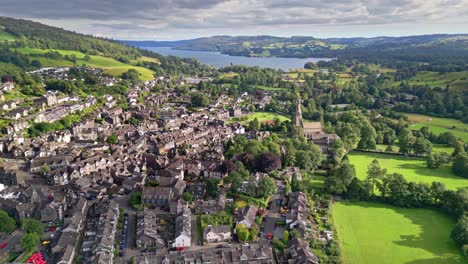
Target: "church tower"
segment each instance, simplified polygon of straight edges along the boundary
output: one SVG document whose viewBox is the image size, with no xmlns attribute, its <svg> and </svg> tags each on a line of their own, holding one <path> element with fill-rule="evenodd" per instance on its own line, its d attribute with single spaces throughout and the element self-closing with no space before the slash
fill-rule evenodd
<svg viewBox="0 0 468 264">
<path fill-rule="evenodd" d="M 293 116 L 292 125 L 295 127 L 299 127 L 303 128 L 304 126 L 302 115 L 302 111 L 301 102 L 299 99 L 297 101 L 295 115 Z"/>
</svg>

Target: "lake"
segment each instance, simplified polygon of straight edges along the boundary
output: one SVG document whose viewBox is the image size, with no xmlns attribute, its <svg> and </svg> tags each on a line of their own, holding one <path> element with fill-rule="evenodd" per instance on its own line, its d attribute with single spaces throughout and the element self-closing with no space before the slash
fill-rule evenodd
<svg viewBox="0 0 468 264">
<path fill-rule="evenodd" d="M 288 58 L 266 57 L 259 58 L 257 57 L 230 56 L 219 52 L 203 51 L 181 50 L 174 49 L 170 47 L 141 47 L 141 48 L 153 51 L 163 55 L 170 55 L 185 58 L 193 58 L 199 60 L 203 64 L 211 65 L 217 68 L 228 66 L 232 64 L 237 65 L 258 66 L 264 68 L 280 69 L 284 71 L 287 71 L 291 69 L 303 68 L 305 63 L 309 62 L 328 61 L 333 60 L 329 58 Z"/>
</svg>

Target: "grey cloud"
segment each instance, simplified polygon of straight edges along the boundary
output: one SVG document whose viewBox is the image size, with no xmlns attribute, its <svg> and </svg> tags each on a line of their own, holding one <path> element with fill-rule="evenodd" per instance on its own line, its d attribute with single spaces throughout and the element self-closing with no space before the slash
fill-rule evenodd
<svg viewBox="0 0 468 264">
<path fill-rule="evenodd" d="M 255 32 L 256 28 L 272 30 L 278 27 L 298 27 L 302 25 L 319 26 L 375 25 L 394 24 L 409 22 L 417 24 L 440 23 L 449 23 L 454 20 L 460 23 L 468 23 L 468 0 L 297 0 L 151 0 L 1 0 L 0 15 L 33 19 L 49 22 L 56 26 L 61 26 L 86 33 L 99 34 L 106 34 L 111 37 L 168 35 L 185 31 L 198 32 L 208 32 L 222 29 Z"/>
</svg>

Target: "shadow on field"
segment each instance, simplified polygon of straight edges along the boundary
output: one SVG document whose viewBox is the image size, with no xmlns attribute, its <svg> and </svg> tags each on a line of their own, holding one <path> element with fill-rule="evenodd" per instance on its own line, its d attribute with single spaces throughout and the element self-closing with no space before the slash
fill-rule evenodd
<svg viewBox="0 0 468 264">
<path fill-rule="evenodd" d="M 417 164 L 402 164 L 397 166 L 399 167 L 397 168 L 413 170 L 417 175 L 424 176 L 429 176 L 442 178 L 447 179 L 451 179 L 463 181 L 466 181 L 466 179 L 461 177 L 456 176 L 451 173 L 444 173 L 444 168 L 434 169 L 429 169 L 421 165 Z"/>
<path fill-rule="evenodd" d="M 460 252 L 460 257 L 454 257 L 448 248 L 452 247 L 456 250 L 459 249 L 450 237 L 450 232 L 454 226 L 448 226 L 447 237 L 441 237 L 440 229 L 434 228 L 434 226 L 431 219 L 424 213 L 413 213 L 415 209 L 395 207 L 387 204 L 372 202 L 361 202 L 357 205 L 355 202 L 342 201 L 342 203 L 352 206 L 357 206 L 365 208 L 381 209 L 389 209 L 393 210 L 397 213 L 402 215 L 420 228 L 420 235 L 400 235 L 401 240 L 392 242 L 400 246 L 422 249 L 429 252 L 439 257 L 430 259 L 419 259 L 404 263 L 411 264 L 464 264 L 468 263 L 468 258 L 463 257 Z M 440 247 L 440 240 L 446 241 L 451 244 L 446 247 Z M 419 210 L 426 210 L 424 209 L 416 209 Z M 439 243 L 433 243 L 436 241 Z"/>
</svg>

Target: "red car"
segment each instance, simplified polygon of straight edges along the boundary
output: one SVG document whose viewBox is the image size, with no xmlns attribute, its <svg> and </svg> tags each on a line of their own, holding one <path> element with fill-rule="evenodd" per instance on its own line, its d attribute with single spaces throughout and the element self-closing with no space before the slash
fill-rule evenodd
<svg viewBox="0 0 468 264">
<path fill-rule="evenodd" d="M 184 249 L 184 247 L 179 247 L 175 249 L 178 251 L 183 251 Z"/>
<path fill-rule="evenodd" d="M 8 242 L 3 242 L 5 243 L 0 244 L 0 249 L 4 249 L 5 248 L 8 246 Z"/>
<path fill-rule="evenodd" d="M 272 239 L 272 234 L 270 233 L 267 234 L 267 239 L 270 240 Z"/>
</svg>

